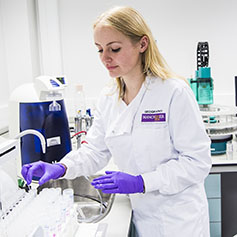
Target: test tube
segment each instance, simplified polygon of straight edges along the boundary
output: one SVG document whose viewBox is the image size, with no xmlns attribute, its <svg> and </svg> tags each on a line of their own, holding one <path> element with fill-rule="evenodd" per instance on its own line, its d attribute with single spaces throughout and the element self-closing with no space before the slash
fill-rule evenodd
<svg viewBox="0 0 237 237">
<path fill-rule="evenodd" d="M 64 189 L 63 192 L 63 197 L 68 198 L 69 203 L 70 207 L 73 206 L 74 202 L 74 192 L 72 188 L 66 188 L 68 189 Z"/>
</svg>

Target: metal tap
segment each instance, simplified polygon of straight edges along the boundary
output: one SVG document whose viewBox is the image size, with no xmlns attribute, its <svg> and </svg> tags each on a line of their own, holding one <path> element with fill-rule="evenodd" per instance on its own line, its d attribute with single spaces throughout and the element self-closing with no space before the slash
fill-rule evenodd
<svg viewBox="0 0 237 237">
<path fill-rule="evenodd" d="M 86 134 L 92 125 L 94 117 L 88 114 L 84 115 L 83 115 L 80 113 L 79 112 L 75 118 L 74 117 L 75 125 L 75 131 L 77 142 L 77 149 L 81 147 L 81 138 L 83 134 Z"/>
</svg>

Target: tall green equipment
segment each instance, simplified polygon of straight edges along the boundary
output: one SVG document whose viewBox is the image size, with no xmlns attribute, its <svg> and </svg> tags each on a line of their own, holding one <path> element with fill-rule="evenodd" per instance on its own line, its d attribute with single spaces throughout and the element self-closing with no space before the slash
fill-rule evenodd
<svg viewBox="0 0 237 237">
<path fill-rule="evenodd" d="M 209 66 L 208 68 L 209 58 L 209 49 L 208 42 L 199 42 L 197 48 L 197 69 L 195 72 L 195 78 L 193 78 L 189 79 L 189 82 L 192 89 L 196 97 L 197 101 L 199 105 L 208 105 L 213 104 L 213 80 L 211 77 L 211 70 Z"/>
</svg>

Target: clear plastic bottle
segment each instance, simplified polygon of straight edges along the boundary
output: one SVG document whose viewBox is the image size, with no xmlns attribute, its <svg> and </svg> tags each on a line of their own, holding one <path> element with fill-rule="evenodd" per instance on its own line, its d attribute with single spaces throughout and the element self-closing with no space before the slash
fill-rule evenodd
<svg viewBox="0 0 237 237">
<path fill-rule="evenodd" d="M 86 102 L 85 95 L 83 89 L 83 85 L 78 84 L 78 85 L 75 86 L 75 91 L 74 106 L 75 114 L 78 115 L 78 114 L 85 115 L 86 109 Z"/>
</svg>

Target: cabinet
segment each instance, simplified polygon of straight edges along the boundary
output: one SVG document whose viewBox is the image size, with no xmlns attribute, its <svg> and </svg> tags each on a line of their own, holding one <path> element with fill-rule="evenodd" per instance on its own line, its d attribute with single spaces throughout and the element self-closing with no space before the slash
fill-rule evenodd
<svg viewBox="0 0 237 237">
<path fill-rule="evenodd" d="M 211 174 L 206 178 L 205 183 L 205 188 L 208 200 L 209 209 L 210 227 L 210 231 L 211 237 L 221 237 L 221 174 Z"/>
<path fill-rule="evenodd" d="M 237 172 L 223 172 L 219 171 L 221 172 L 210 173 L 208 177 L 206 178 L 205 183 L 205 188 L 208 200 L 209 207 L 210 225 L 210 229 L 211 237 L 231 237 L 237 234 Z"/>
</svg>

